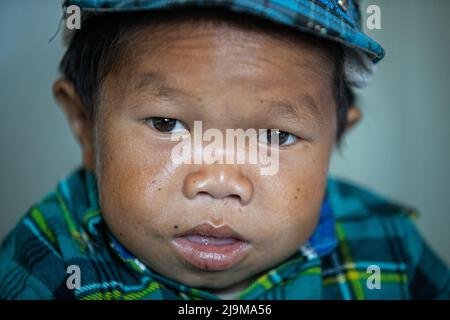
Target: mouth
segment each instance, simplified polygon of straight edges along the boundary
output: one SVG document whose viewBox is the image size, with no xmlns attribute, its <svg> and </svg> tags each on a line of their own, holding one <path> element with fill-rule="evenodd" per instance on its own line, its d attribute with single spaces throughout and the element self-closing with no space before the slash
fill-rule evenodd
<svg viewBox="0 0 450 320">
<path fill-rule="evenodd" d="M 187 231 L 176 235 L 172 240 L 172 245 L 180 256 L 186 261 L 193 266 L 204 271 L 224 271 L 236 265 L 245 257 L 249 250 L 249 242 L 228 226 L 215 227 L 210 224 L 205 223 Z"/>
</svg>

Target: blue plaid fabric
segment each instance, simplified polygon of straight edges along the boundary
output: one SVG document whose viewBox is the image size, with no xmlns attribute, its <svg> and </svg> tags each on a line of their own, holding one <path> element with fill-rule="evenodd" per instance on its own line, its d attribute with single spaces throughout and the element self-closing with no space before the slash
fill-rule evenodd
<svg viewBox="0 0 450 320">
<path fill-rule="evenodd" d="M 341 43 L 351 48 L 361 49 L 375 63 L 382 59 L 385 53 L 383 48 L 375 41 L 361 31 L 361 19 L 358 8 L 358 3 L 354 0 L 65 0 L 65 6 L 76 5 L 86 12 L 112 12 L 167 9 L 185 7 L 213 7 L 226 9 L 239 13 L 254 15 L 283 24 L 303 32 L 313 33 Z"/>
</svg>

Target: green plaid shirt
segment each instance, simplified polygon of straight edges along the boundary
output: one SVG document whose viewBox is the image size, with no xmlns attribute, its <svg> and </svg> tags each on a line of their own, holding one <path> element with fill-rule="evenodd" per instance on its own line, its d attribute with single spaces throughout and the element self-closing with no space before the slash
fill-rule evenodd
<svg viewBox="0 0 450 320">
<path fill-rule="evenodd" d="M 262 275 L 240 294 L 240 299 L 450 299 L 450 275 L 448 267 L 430 250 L 416 230 L 411 219 L 413 211 L 391 202 L 356 186 L 330 178 L 328 183 L 319 223 L 311 239 L 286 261 Z M 218 297 L 204 290 L 184 286 L 149 269 L 117 242 L 107 229 L 99 210 L 95 176 L 84 169 L 80 169 L 58 184 L 57 189 L 31 208 L 15 228 L 5 239 L 0 250 L 0 299 L 217 299 Z M 78 266 L 81 273 L 80 287 L 71 289 L 66 282 L 72 274 L 67 270 L 70 265 Z"/>
</svg>

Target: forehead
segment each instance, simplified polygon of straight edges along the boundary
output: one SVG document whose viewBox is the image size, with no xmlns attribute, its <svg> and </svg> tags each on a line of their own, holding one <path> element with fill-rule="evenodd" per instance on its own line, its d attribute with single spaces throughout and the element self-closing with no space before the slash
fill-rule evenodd
<svg viewBox="0 0 450 320">
<path fill-rule="evenodd" d="M 199 97 L 206 94 L 219 95 L 242 93 L 256 93 L 266 98 L 275 98 L 283 96 L 299 97 L 304 101 L 313 102 L 308 105 L 318 104 L 327 97 L 331 96 L 336 63 L 335 46 L 309 36 L 296 34 L 280 28 L 241 23 L 233 20 L 203 17 L 197 20 L 190 19 L 166 20 L 144 24 L 128 35 L 127 42 L 121 56 L 120 68 L 115 71 L 114 77 L 122 79 L 118 82 L 126 85 L 129 92 L 153 91 L 161 89 L 165 94 L 183 92 L 185 97 L 189 95 Z"/>
<path fill-rule="evenodd" d="M 246 17 L 240 19 L 234 15 L 224 15 L 207 14 L 203 15 L 170 16 L 170 19 L 158 18 L 142 24 L 131 35 L 123 47 L 135 53 L 135 57 L 139 57 L 140 53 L 144 54 L 144 58 L 148 58 L 151 51 L 159 53 L 163 50 L 168 53 L 181 49 L 188 53 L 194 50 L 198 51 L 211 52 L 211 49 L 216 49 L 216 53 L 233 53 L 232 57 L 244 58 L 270 58 L 304 66 L 327 74 L 336 62 L 337 45 L 329 41 L 303 33 L 297 32 L 281 25 L 262 22 L 255 18 Z M 156 58 L 165 57 L 159 54 Z"/>
</svg>

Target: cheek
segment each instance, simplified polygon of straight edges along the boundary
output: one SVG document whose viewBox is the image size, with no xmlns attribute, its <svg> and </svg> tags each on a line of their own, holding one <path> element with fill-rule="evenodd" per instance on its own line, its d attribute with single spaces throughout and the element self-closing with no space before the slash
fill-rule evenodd
<svg viewBox="0 0 450 320">
<path fill-rule="evenodd" d="M 113 231 L 123 230 L 127 232 L 131 230 L 138 233 L 148 233 L 144 226 L 154 226 L 154 230 L 161 230 L 160 217 L 170 191 L 170 179 L 166 179 L 165 175 L 169 175 L 170 153 L 152 144 L 153 142 L 140 134 L 143 129 L 132 126 L 122 129 L 120 125 L 110 127 L 104 131 L 98 142 L 99 147 L 97 155 L 98 159 L 97 173 L 98 179 L 100 203 L 104 217 Z"/>
<path fill-rule="evenodd" d="M 318 214 L 323 200 L 326 185 L 330 156 L 331 148 L 322 146 L 318 147 L 314 146 L 308 146 L 303 154 L 299 158 L 294 160 L 290 159 L 285 167 L 290 168 L 286 173 L 285 182 L 289 189 L 288 197 L 294 204 L 294 212 L 299 211 L 305 214 L 310 213 Z"/>
<path fill-rule="evenodd" d="M 306 146 L 294 157 L 280 156 L 280 165 L 279 172 L 276 176 L 267 178 L 261 183 L 265 186 L 262 192 L 265 196 L 265 200 L 261 203 L 262 207 L 271 208 L 272 216 L 269 222 L 270 228 L 266 228 L 269 234 L 273 234 L 277 233 L 280 241 L 285 241 L 287 246 L 291 244 L 294 246 L 306 241 L 313 232 L 316 226 L 320 211 L 326 187 L 327 176 L 331 147 L 324 147 Z"/>
</svg>

